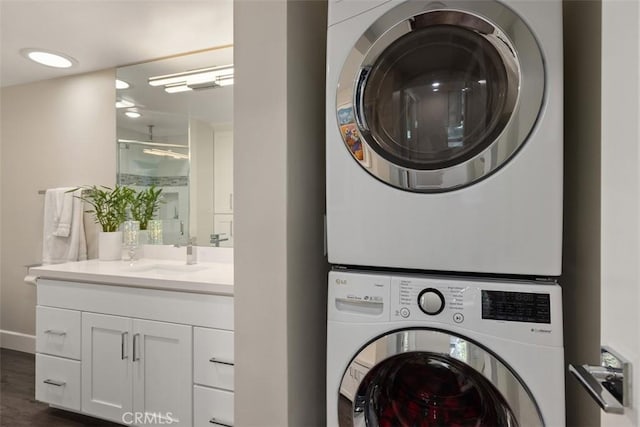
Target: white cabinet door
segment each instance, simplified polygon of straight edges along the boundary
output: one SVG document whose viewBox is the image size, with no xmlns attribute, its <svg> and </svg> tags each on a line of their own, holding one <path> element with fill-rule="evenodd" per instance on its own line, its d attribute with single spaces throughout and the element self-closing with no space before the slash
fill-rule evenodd
<svg viewBox="0 0 640 427">
<path fill-rule="evenodd" d="M 131 336 L 131 319 L 123 317 L 88 313 L 82 313 L 82 408 L 83 412 L 119 422 L 123 421 L 123 415 L 132 410 L 132 391 L 131 386 L 132 376 L 130 360 Z"/>
<path fill-rule="evenodd" d="M 194 382 L 202 385 L 219 388 L 231 391 L 234 390 L 234 331 L 194 327 L 194 353 L 193 357 L 194 373 Z"/>
<path fill-rule="evenodd" d="M 37 305 L 36 310 L 36 350 L 37 352 L 79 360 L 81 356 L 81 312 L 76 310 L 67 310 Z"/>
<path fill-rule="evenodd" d="M 233 133 L 230 131 L 220 131 L 215 133 L 214 148 L 214 213 L 233 213 Z"/>
<path fill-rule="evenodd" d="M 165 423 L 177 426 L 191 426 L 192 400 L 192 330 L 191 326 L 135 319 L 133 323 L 133 349 L 132 358 L 133 370 L 134 412 L 145 414 L 144 419 L 153 424 Z"/>
<path fill-rule="evenodd" d="M 194 388 L 194 427 L 230 427 L 234 425 L 234 393 L 229 391 L 195 385 Z"/>
<path fill-rule="evenodd" d="M 35 394 L 36 400 L 77 411 L 81 409 L 80 381 L 81 375 L 81 365 L 79 361 L 58 357 L 46 355 L 38 353 L 36 355 Z"/>
</svg>

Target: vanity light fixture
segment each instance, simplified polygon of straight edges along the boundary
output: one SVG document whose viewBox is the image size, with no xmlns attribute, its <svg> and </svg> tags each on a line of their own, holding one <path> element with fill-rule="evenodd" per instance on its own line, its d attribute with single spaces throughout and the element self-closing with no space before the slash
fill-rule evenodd
<svg viewBox="0 0 640 427">
<path fill-rule="evenodd" d="M 233 85 L 234 81 L 234 70 L 233 63 L 229 65 L 212 67 L 165 75 L 151 77 L 147 80 L 150 86 L 164 86 L 166 92 L 173 93 Z"/>
<path fill-rule="evenodd" d="M 56 68 L 69 68 L 78 63 L 77 60 L 67 55 L 47 50 L 41 49 L 27 48 L 20 51 L 22 55 L 31 60 L 45 66 Z"/>
<path fill-rule="evenodd" d="M 127 89 L 131 87 L 131 85 L 127 82 L 123 80 L 117 79 L 115 81 L 115 86 L 117 90 Z"/>
<path fill-rule="evenodd" d="M 142 116 L 141 113 L 140 113 L 136 111 L 126 111 L 125 114 L 127 117 L 132 118 L 134 119 L 139 118 Z"/>
<path fill-rule="evenodd" d="M 143 153 L 161 156 L 171 157 L 175 159 L 187 159 L 190 157 L 186 154 L 174 152 L 170 150 L 164 150 L 152 148 L 150 149 L 143 149 Z"/>
</svg>

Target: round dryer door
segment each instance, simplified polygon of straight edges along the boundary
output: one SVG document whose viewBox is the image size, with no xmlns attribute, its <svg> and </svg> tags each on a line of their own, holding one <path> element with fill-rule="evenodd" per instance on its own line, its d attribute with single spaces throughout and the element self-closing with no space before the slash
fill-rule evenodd
<svg viewBox="0 0 640 427">
<path fill-rule="evenodd" d="M 351 362 L 343 377 L 338 404 L 339 427 L 391 426 L 460 426 L 507 427 L 523 426 L 532 427 L 544 425 L 539 409 L 526 386 L 522 384 L 517 375 L 496 356 L 481 346 L 463 337 L 437 330 L 411 329 L 391 333 L 376 340 L 360 351 Z"/>
<path fill-rule="evenodd" d="M 424 192 L 450 191 L 473 183 L 489 175 L 505 164 L 524 143 L 535 124 L 542 106 L 544 91 L 544 68 L 542 55 L 534 36 L 525 23 L 510 9 L 497 1 L 470 2 L 454 0 L 446 3 L 413 1 L 401 3 L 374 22 L 357 41 L 347 58 L 339 78 L 337 93 L 337 119 L 342 139 L 356 161 L 371 174 L 383 182 L 407 191 Z"/>
</svg>

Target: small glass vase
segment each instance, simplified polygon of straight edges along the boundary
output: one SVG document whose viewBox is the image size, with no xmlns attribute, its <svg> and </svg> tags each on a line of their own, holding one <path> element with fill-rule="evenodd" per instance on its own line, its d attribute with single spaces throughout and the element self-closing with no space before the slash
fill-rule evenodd
<svg viewBox="0 0 640 427">
<path fill-rule="evenodd" d="M 163 233 L 162 220 L 149 220 L 147 225 L 148 237 L 148 243 L 154 245 L 163 245 Z"/>
<path fill-rule="evenodd" d="M 125 221 L 123 224 L 123 245 L 128 251 L 128 261 L 135 261 L 135 256 L 136 250 L 139 244 L 139 233 L 140 229 L 138 221 Z"/>
</svg>

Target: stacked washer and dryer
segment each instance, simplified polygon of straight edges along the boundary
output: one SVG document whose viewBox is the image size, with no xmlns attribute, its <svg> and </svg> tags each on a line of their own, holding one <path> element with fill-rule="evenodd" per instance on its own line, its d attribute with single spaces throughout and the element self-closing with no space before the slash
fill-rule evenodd
<svg viewBox="0 0 640 427">
<path fill-rule="evenodd" d="M 564 370 L 561 291 L 556 279 L 561 273 L 562 225 L 563 136 L 562 4 L 560 0 L 329 0 L 327 106 L 327 231 L 329 263 L 334 264 L 329 276 L 327 366 L 327 422 L 329 426 L 564 426 Z"/>
</svg>

